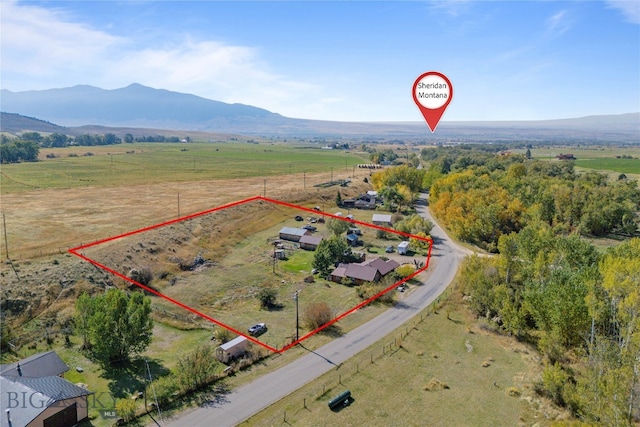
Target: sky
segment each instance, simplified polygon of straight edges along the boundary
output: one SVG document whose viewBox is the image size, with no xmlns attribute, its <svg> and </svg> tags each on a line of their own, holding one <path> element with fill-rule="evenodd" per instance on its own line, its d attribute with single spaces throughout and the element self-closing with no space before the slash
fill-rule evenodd
<svg viewBox="0 0 640 427">
<path fill-rule="evenodd" d="M 253 1 L 60 1 L 26 1 L 0 0 L 0 88 L 15 91 L 40 90 L 86 84 L 108 89 L 122 88 L 132 83 L 191 94 L 219 101 L 257 106 L 288 117 L 343 121 L 423 121 L 411 95 L 414 81 L 425 72 L 436 71 L 447 76 L 453 87 L 453 96 L 442 121 L 557 119 L 640 111 L 640 0 L 532 1 Z"/>
</svg>

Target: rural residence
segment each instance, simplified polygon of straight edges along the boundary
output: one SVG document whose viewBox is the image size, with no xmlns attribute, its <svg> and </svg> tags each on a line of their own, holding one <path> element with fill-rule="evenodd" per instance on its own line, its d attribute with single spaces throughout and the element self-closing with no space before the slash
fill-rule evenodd
<svg viewBox="0 0 640 427">
<path fill-rule="evenodd" d="M 64 374 L 70 369 L 53 350 L 31 356 L 16 363 L 0 365 L 1 408 L 4 419 L 2 424 L 14 427 L 71 427 L 88 418 L 88 398 L 93 392 L 73 384 L 63 378 Z"/>
<path fill-rule="evenodd" d="M 399 263 L 393 260 L 386 261 L 380 258 L 377 258 L 366 262 L 346 264 L 342 263 L 337 266 L 330 275 L 330 279 L 337 283 L 342 283 L 346 279 L 355 284 L 359 285 L 365 282 L 374 282 L 378 281 L 383 277 L 394 270 L 399 267 Z"/>
</svg>

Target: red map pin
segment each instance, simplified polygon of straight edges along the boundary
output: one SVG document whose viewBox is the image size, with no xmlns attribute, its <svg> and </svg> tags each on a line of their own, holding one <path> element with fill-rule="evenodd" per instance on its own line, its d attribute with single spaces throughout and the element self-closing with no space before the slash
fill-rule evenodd
<svg viewBox="0 0 640 427">
<path fill-rule="evenodd" d="M 424 117 L 432 133 L 434 132 L 441 118 L 452 99 L 453 95 L 453 88 L 450 81 L 444 74 L 433 71 L 429 71 L 418 77 L 414 83 L 413 88 L 413 99 Z"/>
</svg>

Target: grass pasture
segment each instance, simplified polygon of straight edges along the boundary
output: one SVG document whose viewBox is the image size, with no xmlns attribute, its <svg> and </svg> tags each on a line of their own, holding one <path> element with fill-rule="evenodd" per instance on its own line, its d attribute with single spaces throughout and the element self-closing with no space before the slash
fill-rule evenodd
<svg viewBox="0 0 640 427">
<path fill-rule="evenodd" d="M 41 149 L 40 162 L 2 165 L 2 194 L 45 189 L 57 189 L 87 187 L 106 187 L 140 185 L 167 182 L 181 182 L 211 179 L 234 179 L 260 176 L 264 177 L 332 171 L 346 173 L 353 172 L 353 166 L 365 161 L 360 155 L 342 150 L 323 150 L 316 146 L 296 146 L 268 143 L 253 144 L 245 143 L 138 143 L 105 146 L 51 148 Z M 48 154 L 56 157 L 47 159 Z"/>
<path fill-rule="evenodd" d="M 286 198 L 292 201 L 310 199 L 321 206 L 335 198 L 336 186 L 323 191 L 313 186 L 334 179 L 353 179 L 353 185 L 360 184 L 370 171 L 352 166 L 364 161 L 359 155 L 341 150 L 325 150 L 273 144 L 209 143 L 176 144 L 162 143 L 137 143 L 108 146 L 43 149 L 44 159 L 40 162 L 2 165 L 1 180 L 2 211 L 6 220 L 6 231 L 10 256 L 15 259 L 29 259 L 63 252 L 70 247 L 133 230 L 260 194 L 275 198 Z M 56 158 L 46 159 L 47 152 L 55 153 Z M 93 156 L 83 156 L 90 150 Z"/>
<path fill-rule="evenodd" d="M 610 157 L 602 157 L 604 158 L 576 159 L 575 165 L 580 168 L 591 169 L 601 171 L 612 171 L 627 174 L 640 175 L 640 158 L 628 159 Z"/>
<path fill-rule="evenodd" d="M 573 147 L 552 147 L 535 149 L 531 150 L 532 155 L 535 159 L 546 160 L 553 160 L 558 154 L 573 154 L 576 158 L 575 164 L 577 168 L 595 170 L 611 174 L 615 173 L 614 180 L 620 172 L 632 176 L 630 177 L 640 178 L 640 148 L 636 147 L 614 147 L 616 146 L 592 148 L 571 146 Z M 633 158 L 620 158 L 623 156 L 629 156 Z"/>
<path fill-rule="evenodd" d="M 365 419 L 367 425 L 404 426 L 482 426 L 549 425 L 554 418 L 561 417 L 561 413 L 536 396 L 530 385 L 540 374 L 539 357 L 526 346 L 510 338 L 498 336 L 484 330 L 453 295 L 435 314 L 424 313 L 424 321 L 420 322 L 419 317 L 353 358 L 247 420 L 240 426 L 270 426 L 274 425 L 319 426 L 329 425 L 360 426 Z M 328 401 L 344 390 L 350 390 L 355 401 L 349 406 L 334 413 L 327 406 Z"/>
</svg>

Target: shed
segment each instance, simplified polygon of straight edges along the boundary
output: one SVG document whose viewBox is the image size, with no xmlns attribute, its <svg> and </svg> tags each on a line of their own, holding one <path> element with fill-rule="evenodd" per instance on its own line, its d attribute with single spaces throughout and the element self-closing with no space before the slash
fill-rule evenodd
<svg viewBox="0 0 640 427">
<path fill-rule="evenodd" d="M 379 225 L 391 225 L 392 223 L 392 216 L 389 214 L 373 214 L 372 221 L 374 224 Z"/>
<path fill-rule="evenodd" d="M 299 242 L 302 249 L 311 250 L 315 250 L 322 240 L 322 237 L 318 236 L 305 235 L 300 238 Z"/>
<path fill-rule="evenodd" d="M 296 242 L 299 242 L 301 237 L 310 233 L 310 231 L 302 228 L 287 227 L 283 227 L 279 233 L 279 238 L 285 240 Z"/>
<path fill-rule="evenodd" d="M 404 255 L 407 253 L 409 245 L 409 242 L 407 241 L 402 241 L 404 242 L 399 243 L 397 247 L 398 254 Z"/>
<path fill-rule="evenodd" d="M 216 358 L 223 363 L 227 363 L 235 358 L 242 356 L 243 354 L 247 352 L 249 342 L 245 336 L 239 336 L 234 339 L 220 346 L 216 350 Z"/>
</svg>

